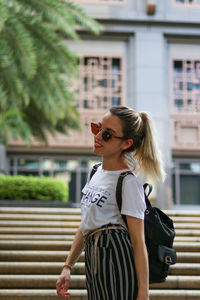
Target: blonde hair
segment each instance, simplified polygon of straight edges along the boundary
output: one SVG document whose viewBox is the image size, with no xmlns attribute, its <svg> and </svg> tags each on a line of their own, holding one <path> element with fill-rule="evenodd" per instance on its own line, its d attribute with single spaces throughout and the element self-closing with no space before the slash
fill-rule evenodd
<svg viewBox="0 0 200 300">
<path fill-rule="evenodd" d="M 114 106 L 110 108 L 110 113 L 116 116 L 121 120 L 122 124 L 123 131 L 123 135 L 125 139 L 133 139 L 133 144 L 127 149 L 122 152 L 122 153 L 128 164 L 133 166 L 134 170 L 138 164 L 138 172 L 143 172 L 143 173 L 156 179 L 164 180 L 165 174 L 163 168 L 163 164 L 160 151 L 157 144 L 155 139 L 154 128 L 150 116 L 145 112 L 137 112 L 130 108 L 123 106 Z"/>
</svg>

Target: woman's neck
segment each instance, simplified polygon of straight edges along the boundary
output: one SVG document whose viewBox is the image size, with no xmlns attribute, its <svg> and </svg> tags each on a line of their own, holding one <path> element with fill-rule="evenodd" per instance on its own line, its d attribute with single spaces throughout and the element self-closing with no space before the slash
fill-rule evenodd
<svg viewBox="0 0 200 300">
<path fill-rule="evenodd" d="M 120 158 L 119 160 L 108 158 L 110 159 L 103 158 L 102 161 L 102 168 L 105 170 L 113 171 L 118 170 L 128 169 L 128 165 L 127 164 L 124 160 L 125 159 Z"/>
</svg>

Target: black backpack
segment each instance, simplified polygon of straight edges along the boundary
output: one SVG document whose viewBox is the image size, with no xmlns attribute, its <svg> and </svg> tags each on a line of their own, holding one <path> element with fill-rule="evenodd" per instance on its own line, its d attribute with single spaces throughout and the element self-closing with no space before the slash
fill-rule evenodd
<svg viewBox="0 0 200 300">
<path fill-rule="evenodd" d="M 168 276 L 169 266 L 176 263 L 176 251 L 172 248 L 175 235 L 174 225 L 172 219 L 167 216 L 163 211 L 156 207 L 152 207 L 150 202 L 148 198 L 152 190 L 152 186 L 147 183 L 143 185 L 144 189 L 145 200 L 147 208 L 146 209 L 144 218 L 145 234 L 145 240 L 148 253 L 149 269 L 149 283 L 157 283 L 164 282 Z M 120 213 L 121 212 L 122 200 L 122 188 L 123 180 L 128 174 L 134 176 L 132 172 L 128 171 L 120 174 L 117 184 L 116 193 L 116 198 Z M 90 180 L 96 171 L 100 164 L 95 164 L 90 174 Z M 122 214 L 122 218 L 127 226 L 126 216 Z M 147 186 L 149 189 L 148 193 L 146 193 Z"/>
</svg>

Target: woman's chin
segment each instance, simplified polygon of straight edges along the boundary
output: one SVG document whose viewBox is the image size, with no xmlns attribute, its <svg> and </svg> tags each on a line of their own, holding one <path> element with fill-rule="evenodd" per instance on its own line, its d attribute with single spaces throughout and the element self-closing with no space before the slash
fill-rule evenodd
<svg viewBox="0 0 200 300">
<path fill-rule="evenodd" d="M 94 145 L 93 148 L 93 152 L 96 154 L 101 154 L 102 147 L 99 147 Z"/>
</svg>

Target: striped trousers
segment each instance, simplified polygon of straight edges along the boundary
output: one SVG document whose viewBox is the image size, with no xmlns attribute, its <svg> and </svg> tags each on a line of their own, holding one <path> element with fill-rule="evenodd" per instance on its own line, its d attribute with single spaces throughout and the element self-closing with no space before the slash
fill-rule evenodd
<svg viewBox="0 0 200 300">
<path fill-rule="evenodd" d="M 85 246 L 85 256 L 86 278 L 86 284 L 88 296 L 88 300 L 135 300 L 137 296 L 137 282 L 134 263 L 133 251 L 128 232 L 120 229 L 110 229 L 101 232 L 98 241 L 97 247 L 95 249 L 95 235 L 91 236 L 88 240 Z M 95 275 L 95 254 L 97 259 L 97 271 Z"/>
</svg>

